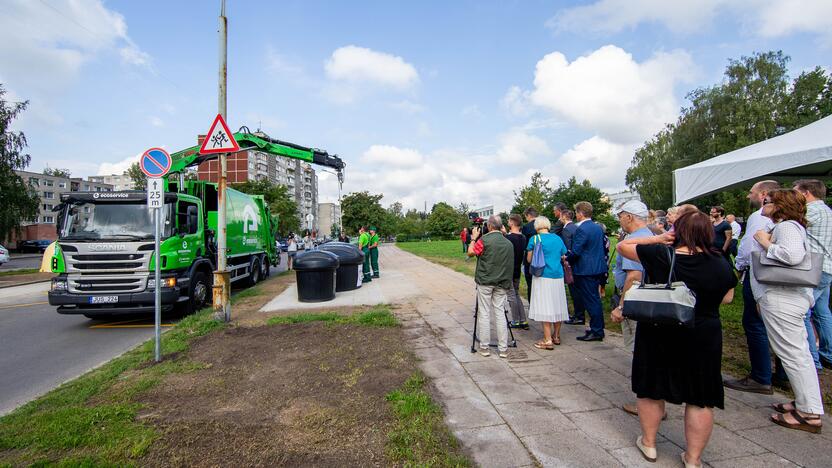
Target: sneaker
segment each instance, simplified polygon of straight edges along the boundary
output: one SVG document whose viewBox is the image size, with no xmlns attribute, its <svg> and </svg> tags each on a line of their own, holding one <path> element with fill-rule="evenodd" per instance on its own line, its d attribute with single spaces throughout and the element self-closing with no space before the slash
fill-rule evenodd
<svg viewBox="0 0 832 468">
<path fill-rule="evenodd" d="M 745 377 L 746 378 L 725 381 L 724 384 L 725 387 L 739 391 L 762 394 L 771 395 L 774 393 L 771 385 L 765 385 L 757 382 L 749 376 Z"/>
<path fill-rule="evenodd" d="M 499 355 L 500 358 L 508 358 L 508 352 L 507 350 L 505 351 L 500 351 L 498 355 Z"/>
<path fill-rule="evenodd" d="M 521 328 L 520 322 L 518 321 L 510 321 L 508 325 L 510 329 L 511 328 L 515 328 L 513 329 Z"/>
<path fill-rule="evenodd" d="M 524 321 L 519 323 L 519 328 L 521 328 L 525 330 L 529 330 L 530 328 L 528 322 Z"/>
<path fill-rule="evenodd" d="M 490 352 L 489 348 L 480 348 L 480 355 L 484 357 L 488 357 L 490 356 Z"/>
</svg>

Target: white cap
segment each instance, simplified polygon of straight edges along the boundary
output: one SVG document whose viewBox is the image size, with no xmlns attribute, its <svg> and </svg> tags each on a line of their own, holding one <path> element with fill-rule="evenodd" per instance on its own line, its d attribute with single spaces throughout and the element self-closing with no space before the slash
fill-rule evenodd
<svg viewBox="0 0 832 468">
<path fill-rule="evenodd" d="M 649 216 L 649 211 L 647 207 L 643 202 L 635 200 L 629 200 L 617 208 L 614 212 L 615 215 L 618 215 L 623 212 L 629 213 L 636 216 L 645 218 Z"/>
</svg>

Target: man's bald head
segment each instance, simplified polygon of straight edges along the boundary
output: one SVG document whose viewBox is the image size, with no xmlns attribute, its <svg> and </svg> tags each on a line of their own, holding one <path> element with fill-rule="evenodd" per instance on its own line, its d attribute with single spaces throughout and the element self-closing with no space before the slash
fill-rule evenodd
<svg viewBox="0 0 832 468">
<path fill-rule="evenodd" d="M 755 183 L 752 187 L 747 197 L 751 205 L 755 209 L 759 209 L 762 207 L 762 203 L 768 193 L 769 193 L 780 188 L 780 184 L 773 180 L 765 180 Z"/>
</svg>

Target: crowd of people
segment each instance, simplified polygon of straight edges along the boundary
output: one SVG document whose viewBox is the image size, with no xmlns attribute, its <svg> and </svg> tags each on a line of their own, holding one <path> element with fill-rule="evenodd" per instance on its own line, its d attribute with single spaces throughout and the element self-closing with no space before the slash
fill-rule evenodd
<svg viewBox="0 0 832 468">
<path fill-rule="evenodd" d="M 508 327 L 528 329 L 528 320 L 542 323 L 543 336 L 533 347 L 553 351 L 561 342 L 561 324 L 587 325 L 577 340 L 584 342 L 605 340 L 605 313 L 602 300 L 611 267 L 614 285 L 610 320 L 620 324 L 625 345 L 633 353 L 631 384 L 636 399 L 622 409 L 639 417 L 643 434 L 635 442 L 645 459 L 655 462 L 657 431 L 666 414 L 665 403 L 684 404 L 686 450 L 681 455 L 684 466 L 701 466 L 701 457 L 713 430 L 714 408 L 724 409 L 724 386 L 738 391 L 772 394 L 772 384 L 789 382 L 796 400 L 773 405 L 770 421 L 786 428 L 819 433 L 824 410 L 818 374 L 823 367 L 832 368 L 832 315 L 829 304 L 832 275 L 832 210 L 825 205 L 826 185 L 819 180 L 800 180 L 786 188 L 773 181 L 757 182 L 747 196 L 753 210 L 743 226 L 721 206 L 711 206 L 707 214 L 690 203 L 655 212 L 639 201 L 631 200 L 614 209 L 621 228 L 615 252 L 611 252 L 605 227 L 593 220 L 593 205 L 579 201 L 571 209 L 558 202 L 549 218 L 528 207 L 522 215 L 510 215 L 507 229 L 498 215 L 489 217 L 483 229 L 473 228 L 470 235 L 461 236 L 466 255 L 477 258 L 478 332 L 481 355 L 488 356 L 492 320 L 496 331 L 499 357 L 508 358 Z M 683 282 L 694 298 L 692 326 L 666 325 L 626 317 L 622 305 L 628 301 L 628 293 L 641 284 Z M 742 283 L 743 321 L 752 369 L 748 377 L 723 381 L 720 305 L 732 302 L 737 284 Z M 822 270 L 820 283 L 813 288 L 782 281 L 758 280 L 767 264 L 775 263 L 786 270 L 804 268 L 814 252 L 823 260 L 809 269 Z M 528 314 L 521 298 L 521 270 L 527 286 Z M 566 297 L 573 299 L 571 315 Z M 510 322 L 503 316 L 508 310 Z"/>
</svg>

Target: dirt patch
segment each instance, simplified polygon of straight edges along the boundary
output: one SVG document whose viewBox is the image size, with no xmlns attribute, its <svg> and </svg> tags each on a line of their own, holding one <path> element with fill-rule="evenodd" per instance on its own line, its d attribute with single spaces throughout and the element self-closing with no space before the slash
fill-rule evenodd
<svg viewBox="0 0 832 468">
<path fill-rule="evenodd" d="M 9 287 L 17 285 L 40 281 L 46 281 L 55 276 L 53 273 L 25 273 L 21 274 L 17 274 L 0 276 L 0 288 Z"/>
<path fill-rule="evenodd" d="M 139 464 L 146 465 L 227 465 L 231 459 L 235 465 L 331 466 L 390 465 L 384 456 L 387 434 L 395 418 L 384 396 L 403 384 L 416 370 L 415 359 L 403 350 L 405 339 L 400 328 L 381 328 L 315 323 L 259 327 L 235 327 L 211 334 L 193 343 L 186 359 L 205 364 L 202 368 L 188 373 L 167 375 L 161 383 L 136 398 L 145 405 L 140 418 L 158 428 L 161 435 Z"/>
</svg>

